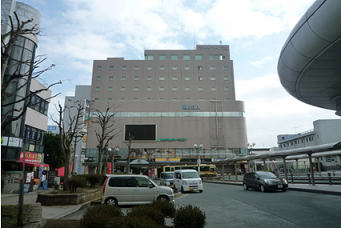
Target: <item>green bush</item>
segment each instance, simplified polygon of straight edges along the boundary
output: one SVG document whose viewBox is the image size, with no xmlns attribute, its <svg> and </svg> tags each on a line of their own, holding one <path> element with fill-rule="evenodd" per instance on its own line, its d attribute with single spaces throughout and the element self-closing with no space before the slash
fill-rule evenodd
<svg viewBox="0 0 341 228">
<path fill-rule="evenodd" d="M 190 205 L 186 205 L 188 206 L 183 206 L 176 210 L 174 218 L 174 228 L 201 228 L 205 226 L 206 222 L 206 216 L 204 212 L 203 212 L 197 207 Z"/>
<path fill-rule="evenodd" d="M 146 217 L 115 217 L 108 221 L 107 222 L 106 226 L 104 226 L 102 227 L 109 228 L 115 227 L 124 228 L 162 228 L 163 226 L 158 225 L 156 222 Z"/>
<path fill-rule="evenodd" d="M 89 175 L 85 175 L 85 176 L 87 180 L 90 184 L 93 189 L 96 185 L 97 184 L 103 185 L 105 180 L 106 176 L 101 174 L 91 174 Z"/>
<path fill-rule="evenodd" d="M 154 221 L 158 224 L 162 226 L 166 225 L 165 224 L 165 218 L 163 214 L 159 209 L 155 208 L 154 209 L 152 205 L 141 205 L 143 206 L 134 207 L 129 211 L 127 212 L 127 216 L 130 217 L 137 217 L 150 219 Z"/>
<path fill-rule="evenodd" d="M 5 185 L 5 183 L 3 179 L 1 179 L 1 191 L 4 189 Z"/>
<path fill-rule="evenodd" d="M 75 192 L 76 192 L 78 187 L 85 187 L 87 183 L 87 181 L 85 177 L 83 176 L 74 176 L 70 178 L 67 183 L 70 188 L 70 193 Z"/>
<path fill-rule="evenodd" d="M 80 228 L 99 228 L 110 227 L 106 225 L 112 220 L 115 220 L 119 218 L 119 217 L 123 217 L 123 213 L 120 208 L 112 205 L 108 206 L 104 205 L 97 205 L 99 206 L 94 206 L 89 208 L 83 216 L 81 220 L 80 221 Z"/>
<path fill-rule="evenodd" d="M 216 174 L 212 174 L 206 173 L 199 176 L 202 177 L 217 177 L 217 175 Z"/>
<path fill-rule="evenodd" d="M 161 211 L 165 217 L 175 218 L 174 217 L 176 209 L 175 208 L 174 203 L 171 202 L 166 200 L 153 200 L 151 206 Z"/>
</svg>

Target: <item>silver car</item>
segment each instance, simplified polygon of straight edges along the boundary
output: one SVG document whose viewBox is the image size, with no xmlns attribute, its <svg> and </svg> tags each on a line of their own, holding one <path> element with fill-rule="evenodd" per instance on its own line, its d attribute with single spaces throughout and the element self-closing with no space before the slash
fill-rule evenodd
<svg viewBox="0 0 341 228">
<path fill-rule="evenodd" d="M 169 187 L 174 188 L 173 180 L 174 172 L 161 172 L 160 177 L 160 185 L 164 186 L 168 186 Z"/>
</svg>

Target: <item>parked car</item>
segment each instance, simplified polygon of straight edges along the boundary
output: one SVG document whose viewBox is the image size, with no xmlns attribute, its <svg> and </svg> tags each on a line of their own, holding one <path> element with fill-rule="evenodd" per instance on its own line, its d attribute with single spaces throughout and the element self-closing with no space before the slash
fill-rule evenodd
<svg viewBox="0 0 341 228">
<path fill-rule="evenodd" d="M 174 189 L 179 190 L 181 190 L 181 192 L 198 190 L 199 192 L 203 192 L 203 187 L 202 180 L 199 176 L 198 172 L 195 170 L 187 169 L 183 169 L 181 170 L 177 170 L 174 172 L 174 176 L 173 180 L 174 184 Z"/>
<path fill-rule="evenodd" d="M 262 192 L 274 190 L 279 190 L 286 191 L 288 187 L 288 183 L 286 179 L 282 178 L 278 178 L 276 175 L 271 172 L 261 171 L 257 172 L 250 172 L 245 174 L 243 178 L 243 186 L 246 191 L 250 188 L 260 189 Z"/>
<path fill-rule="evenodd" d="M 103 192 L 102 203 L 109 205 L 135 205 L 146 204 L 150 203 L 155 199 L 159 199 L 174 202 L 174 193 L 172 189 L 168 187 L 164 186 L 160 186 L 151 180 L 148 176 L 140 175 L 107 175 L 105 182 L 103 186 Z"/>
<path fill-rule="evenodd" d="M 171 187 L 172 188 L 174 187 L 173 180 L 174 172 L 161 172 L 160 177 L 160 185 L 165 186 Z"/>
</svg>

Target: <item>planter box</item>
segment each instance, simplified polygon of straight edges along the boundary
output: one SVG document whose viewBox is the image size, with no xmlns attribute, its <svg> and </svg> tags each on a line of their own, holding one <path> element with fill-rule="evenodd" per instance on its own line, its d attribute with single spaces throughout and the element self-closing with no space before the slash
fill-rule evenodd
<svg viewBox="0 0 341 228">
<path fill-rule="evenodd" d="M 74 205 L 83 204 L 83 203 L 97 199 L 103 196 L 102 189 L 91 189 L 91 190 L 81 193 L 60 194 L 55 194 L 39 193 L 37 197 L 37 201 L 35 202 L 39 202 L 42 203 L 40 204 L 45 206 L 60 205 Z"/>
</svg>

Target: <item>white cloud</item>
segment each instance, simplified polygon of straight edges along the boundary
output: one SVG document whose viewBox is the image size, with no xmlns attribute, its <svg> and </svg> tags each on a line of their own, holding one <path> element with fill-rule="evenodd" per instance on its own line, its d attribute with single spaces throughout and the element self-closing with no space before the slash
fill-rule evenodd
<svg viewBox="0 0 341 228">
<path fill-rule="evenodd" d="M 279 55 L 274 55 L 276 56 L 272 56 L 266 57 L 260 60 L 256 61 L 251 61 L 250 64 L 256 66 L 254 67 L 260 68 L 262 64 L 263 64 L 270 61 L 277 60 L 278 60 Z"/>
</svg>

